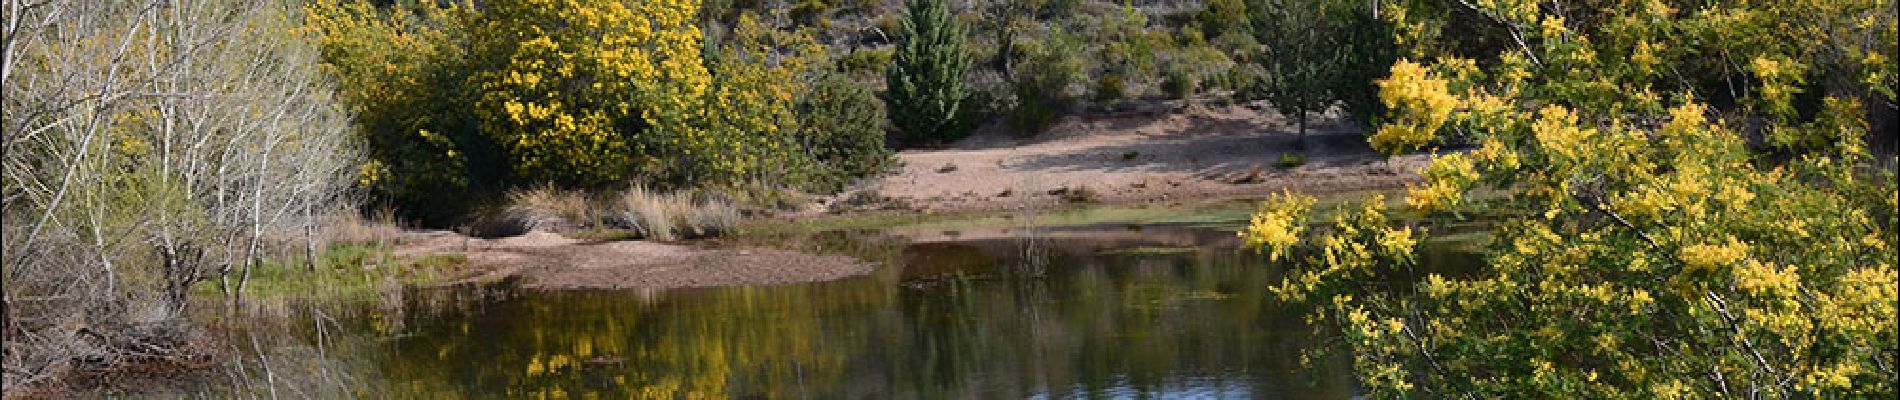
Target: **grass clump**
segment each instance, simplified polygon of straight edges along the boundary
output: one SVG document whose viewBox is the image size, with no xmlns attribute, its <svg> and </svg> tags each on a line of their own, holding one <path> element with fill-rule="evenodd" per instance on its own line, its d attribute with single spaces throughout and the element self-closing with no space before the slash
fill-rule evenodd
<svg viewBox="0 0 1900 400">
<path fill-rule="evenodd" d="M 644 239 L 663 240 L 715 236 L 730 232 L 739 223 L 741 216 L 737 206 L 729 201 L 708 196 L 697 198 L 688 192 L 661 193 L 641 187 L 636 187 L 620 193 L 609 212 L 611 223 L 617 227 L 625 229 Z"/>
<path fill-rule="evenodd" d="M 587 194 L 583 191 L 558 189 L 548 186 L 543 186 L 538 188 L 512 191 L 507 194 L 509 203 L 505 208 L 504 213 L 507 219 L 524 231 L 535 230 L 558 231 L 572 230 L 594 225 L 594 207 Z"/>
<path fill-rule="evenodd" d="M 1286 152 L 1280 154 L 1275 164 L 1278 168 L 1287 169 L 1298 167 L 1304 165 L 1306 162 L 1306 158 L 1302 153 L 1292 152 Z"/>
<path fill-rule="evenodd" d="M 601 196 L 582 191 L 541 188 L 511 192 L 501 217 L 508 229 L 487 229 L 504 235 L 536 230 L 560 233 L 570 237 L 598 240 L 617 240 L 638 239 L 669 240 L 715 236 L 730 232 L 743 216 L 735 202 L 722 196 L 690 191 L 660 192 L 639 185 L 611 195 Z"/>
</svg>

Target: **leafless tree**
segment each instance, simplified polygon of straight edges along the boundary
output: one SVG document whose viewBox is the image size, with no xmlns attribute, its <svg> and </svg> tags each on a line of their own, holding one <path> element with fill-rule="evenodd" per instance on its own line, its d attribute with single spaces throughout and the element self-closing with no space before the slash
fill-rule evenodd
<svg viewBox="0 0 1900 400">
<path fill-rule="evenodd" d="M 347 116 L 332 102 L 333 84 L 320 68 L 313 42 L 300 30 L 301 10 L 291 2 L 231 0 L 2 0 L 4 38 L 0 38 L 0 84 L 4 85 L 3 137 L 4 255 L 6 326 L 4 387 L 14 388 L 80 362 L 109 363 L 125 357 L 160 356 L 179 345 L 179 325 L 192 285 L 214 276 L 229 295 L 241 294 L 251 272 L 260 266 L 272 244 L 312 240 L 319 221 L 341 209 L 359 155 L 347 129 Z"/>
</svg>

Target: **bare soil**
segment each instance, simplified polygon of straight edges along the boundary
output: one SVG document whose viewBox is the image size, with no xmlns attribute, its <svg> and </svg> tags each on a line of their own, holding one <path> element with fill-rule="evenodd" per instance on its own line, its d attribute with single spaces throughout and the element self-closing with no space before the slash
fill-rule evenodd
<svg viewBox="0 0 1900 400">
<path fill-rule="evenodd" d="M 417 234 L 398 249 L 396 257 L 415 257 L 433 254 L 458 253 L 467 255 L 470 274 L 439 284 L 452 285 L 520 277 L 522 288 L 546 290 L 611 289 L 661 289 L 695 287 L 771 285 L 832 280 L 870 273 L 874 265 L 850 257 L 807 254 L 773 249 L 704 249 L 691 246 L 643 241 L 593 241 L 568 238 L 554 233 L 536 231 L 518 236 L 494 239 L 475 238 L 448 231 L 435 231 Z"/>
<path fill-rule="evenodd" d="M 1401 187 L 1420 178 L 1413 172 L 1428 162 L 1425 155 L 1400 156 L 1388 160 L 1368 148 L 1362 128 L 1323 117 L 1309 127 L 1303 151 L 1296 125 L 1260 104 L 1178 104 L 1152 110 L 1067 117 L 1049 131 L 1031 138 L 1019 138 L 1000 126 L 991 126 L 944 149 L 901 151 L 896 155 L 902 167 L 893 174 L 828 199 L 804 215 L 882 208 L 924 212 L 1002 210 L 1083 201 L 1105 203 L 1171 202 L 1225 198 L 1260 197 L 1287 189 L 1309 192 L 1336 192 Z M 1280 154 L 1289 152 L 1303 153 L 1307 163 L 1290 169 L 1275 166 Z M 1067 194 L 1084 187 L 1094 195 L 1085 200 Z M 879 204 L 864 205 L 866 199 L 880 199 Z"/>
</svg>

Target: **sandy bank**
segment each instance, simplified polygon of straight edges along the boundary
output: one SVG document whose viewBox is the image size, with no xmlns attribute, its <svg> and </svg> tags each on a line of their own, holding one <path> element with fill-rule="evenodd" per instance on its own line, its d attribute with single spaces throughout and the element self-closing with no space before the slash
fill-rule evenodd
<svg viewBox="0 0 1900 400">
<path fill-rule="evenodd" d="M 447 231 L 419 233 L 398 249 L 397 257 L 417 257 L 432 254 L 460 253 L 467 255 L 469 274 L 441 283 L 447 285 L 498 280 L 510 277 L 521 277 L 523 288 L 545 290 L 613 289 L 660 289 L 694 287 L 771 285 L 832 280 L 870 273 L 874 266 L 851 257 L 808 254 L 774 249 L 705 249 L 684 245 L 638 241 L 592 241 L 568 238 L 557 234 L 537 231 L 518 236 L 492 239 L 474 238 Z"/>
<path fill-rule="evenodd" d="M 1347 124 L 1317 123 L 1310 128 L 1302 151 L 1296 127 L 1260 104 L 1195 104 L 1149 112 L 1069 116 L 1045 134 L 1021 139 L 998 127 L 989 127 L 944 149 L 904 150 L 896 155 L 902 167 L 892 174 L 827 199 L 813 209 L 792 217 L 881 209 L 927 212 L 1001 210 L 1058 205 L 1076 200 L 1061 193 L 1083 187 L 1095 193 L 1090 203 L 1119 204 L 1265 196 L 1286 189 L 1316 193 L 1398 188 L 1420 179 L 1414 172 L 1428 161 L 1425 155 L 1408 155 L 1387 159 L 1369 149 L 1361 129 Z M 1306 164 L 1289 168 L 1275 166 L 1278 156 L 1289 151 L 1305 155 Z"/>
</svg>

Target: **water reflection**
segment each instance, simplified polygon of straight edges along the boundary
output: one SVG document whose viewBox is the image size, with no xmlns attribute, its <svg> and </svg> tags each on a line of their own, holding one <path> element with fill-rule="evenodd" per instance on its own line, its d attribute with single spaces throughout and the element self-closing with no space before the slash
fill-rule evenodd
<svg viewBox="0 0 1900 400">
<path fill-rule="evenodd" d="M 1309 368 L 1300 365 L 1301 350 L 1327 342 L 1310 334 L 1299 313 L 1274 302 L 1266 284 L 1278 280 L 1278 268 L 1249 253 L 1239 252 L 1231 232 L 1185 226 L 1111 226 L 1038 229 L 1033 250 L 1009 232 L 965 230 L 952 237 L 911 237 L 899 241 L 875 232 L 834 232 L 785 243 L 847 252 L 888 264 L 870 276 L 816 284 L 645 292 L 518 292 L 499 287 L 405 292 L 396 311 L 382 305 L 363 306 L 335 328 L 356 336 L 358 345 L 328 347 L 328 356 L 359 360 L 351 374 L 356 393 L 380 397 L 433 398 L 1116 398 L 1134 397 L 1347 398 L 1352 394 L 1347 366 L 1342 360 L 1321 360 Z M 1435 262 L 1469 262 L 1441 252 L 1427 254 Z"/>
</svg>

